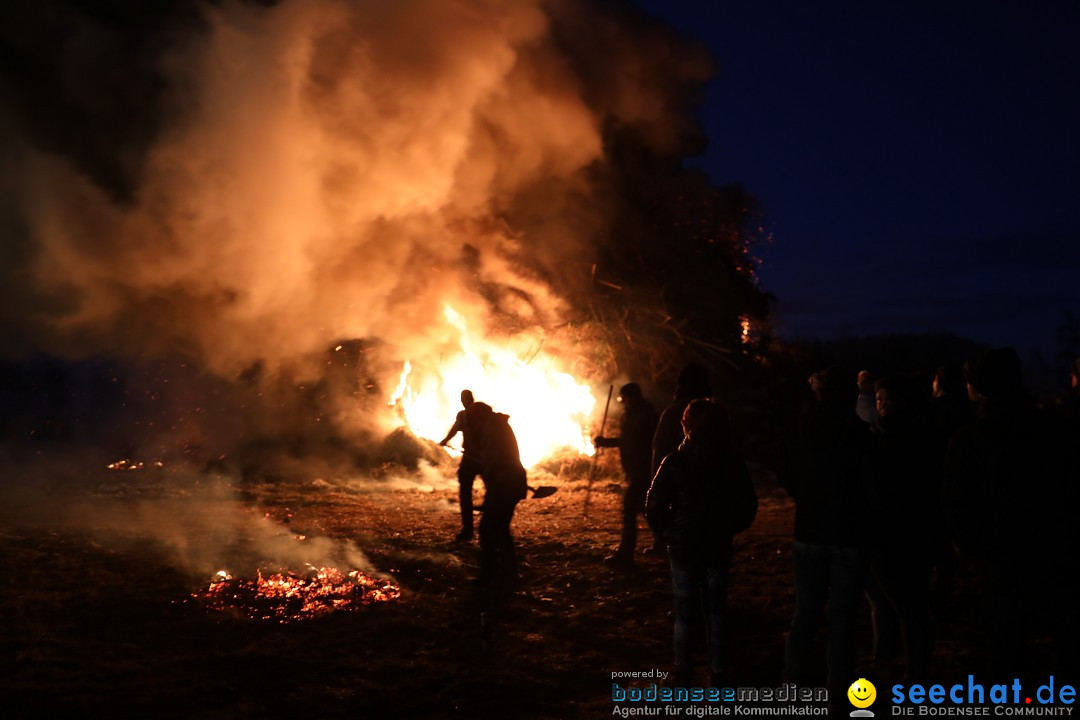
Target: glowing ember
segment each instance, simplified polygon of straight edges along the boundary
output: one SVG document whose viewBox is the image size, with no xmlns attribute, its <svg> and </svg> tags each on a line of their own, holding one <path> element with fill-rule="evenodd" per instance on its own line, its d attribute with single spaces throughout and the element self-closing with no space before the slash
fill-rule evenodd
<svg viewBox="0 0 1080 720">
<path fill-rule="evenodd" d="M 534 349 L 524 360 L 511 350 L 483 339 L 470 336 L 464 318 L 448 305 L 444 308 L 446 320 L 456 330 L 459 348 L 441 359 L 437 367 L 427 367 L 406 360 L 398 386 L 390 400 L 414 435 L 436 441 L 443 437 L 461 408 L 460 393 L 464 388 L 472 390 L 477 400 L 488 403 L 498 412 L 507 413 L 518 440 L 523 464 L 528 468 L 559 450 L 568 449 L 590 456 L 594 451 L 588 428 L 588 419 L 595 406 L 595 399 L 590 389 L 556 366 L 553 358 Z"/>
<path fill-rule="evenodd" d="M 125 471 L 141 470 L 148 467 L 147 464 L 141 461 L 135 461 L 128 459 L 123 459 L 106 465 L 108 470 Z M 164 462 L 160 461 L 154 461 L 149 466 L 149 467 L 164 468 Z"/>
<path fill-rule="evenodd" d="M 339 610 L 355 610 L 367 605 L 394 601 L 400 597 L 401 589 L 388 580 L 373 578 L 356 569 L 345 575 L 335 568 L 310 566 L 310 571 L 303 575 L 288 571 L 265 575 L 259 569 L 255 580 L 238 580 L 224 570 L 218 572 L 205 591 L 191 595 L 194 600 L 202 601 L 208 609 L 221 612 L 230 611 L 240 612 L 253 619 L 275 620 L 281 623 L 315 618 Z"/>
</svg>

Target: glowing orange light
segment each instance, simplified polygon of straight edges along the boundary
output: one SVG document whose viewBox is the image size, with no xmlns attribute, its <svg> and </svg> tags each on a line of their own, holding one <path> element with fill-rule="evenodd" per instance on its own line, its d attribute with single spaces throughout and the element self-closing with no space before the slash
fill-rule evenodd
<svg viewBox="0 0 1080 720">
<path fill-rule="evenodd" d="M 561 450 L 568 449 L 590 456 L 594 450 L 588 430 L 588 420 L 595 406 L 595 399 L 590 388 L 559 368 L 554 358 L 537 351 L 524 360 L 511 350 L 469 334 L 465 319 L 448 304 L 444 312 L 447 323 L 456 329 L 459 350 L 432 366 L 406 361 L 397 387 L 390 400 L 413 433 L 436 442 L 444 436 L 461 407 L 460 394 L 463 389 L 472 389 L 476 400 L 488 403 L 495 411 L 508 414 L 518 440 L 523 465 L 529 467 Z"/>
</svg>

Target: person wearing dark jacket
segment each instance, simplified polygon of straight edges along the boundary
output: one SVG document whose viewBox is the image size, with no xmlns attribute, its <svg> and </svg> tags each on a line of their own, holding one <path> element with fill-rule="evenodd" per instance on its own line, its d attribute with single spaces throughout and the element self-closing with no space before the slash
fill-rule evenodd
<svg viewBox="0 0 1080 720">
<path fill-rule="evenodd" d="M 793 439 L 786 443 L 778 480 L 796 504 L 794 548 L 796 608 L 786 646 L 786 680 L 805 685 L 813 679 L 810 665 L 814 639 L 827 606 L 827 671 L 829 692 L 842 694 L 850 684 L 854 666 L 855 622 L 869 568 L 869 517 L 873 502 L 869 469 L 872 433 L 854 411 L 856 384 L 852 376 L 833 367 L 815 374 L 815 397 L 809 399 Z"/>
<path fill-rule="evenodd" d="M 681 424 L 684 411 L 691 401 L 698 398 L 707 399 L 713 394 L 708 381 L 708 370 L 699 363 L 691 363 L 682 368 L 678 376 L 673 402 L 661 414 L 652 441 L 652 458 L 651 475 L 655 475 L 661 463 L 667 455 L 677 450 L 684 439 L 683 429 Z M 723 411 L 718 407 L 719 413 Z"/>
<path fill-rule="evenodd" d="M 673 402 L 661 414 L 652 441 L 652 459 L 649 477 L 654 477 L 664 459 L 679 448 L 684 439 L 682 420 L 685 409 L 694 399 L 707 399 L 713 394 L 708 381 L 708 370 L 700 363 L 690 363 L 683 367 L 678 376 Z M 654 527 L 654 540 L 652 548 L 646 552 L 660 555 L 665 552 L 665 544 L 661 535 L 656 532 Z M 717 412 L 724 412 L 719 407 Z"/>
<path fill-rule="evenodd" d="M 526 472 L 521 463 L 517 440 L 506 414 L 493 412 L 486 403 L 476 403 L 476 426 L 482 463 L 481 478 L 485 486 L 483 508 L 479 531 L 481 558 L 480 574 L 477 580 L 479 584 L 488 584 L 499 578 L 513 585 L 518 579 L 518 562 L 510 527 L 517 503 L 526 497 L 528 488 Z"/>
<path fill-rule="evenodd" d="M 1076 515 L 1078 489 L 1076 459 L 1065 427 L 1051 414 L 1039 412 L 1022 388 L 1020 359 L 1013 348 L 1000 348 L 976 354 L 964 367 L 969 393 L 977 405 L 977 421 L 955 433 L 946 458 L 944 498 L 955 544 L 974 568 L 979 581 L 991 679 L 1021 677 L 1026 639 L 1039 619 L 1049 621 L 1059 656 L 1060 676 L 1074 676 L 1078 669 L 1075 577 L 1080 573 L 1076 549 L 1080 544 Z"/>
<path fill-rule="evenodd" d="M 937 368 L 931 387 L 932 396 L 931 405 L 934 426 L 938 446 L 943 458 L 950 441 L 955 432 L 975 421 L 974 407 L 968 395 L 961 365 L 949 364 Z M 952 544 L 946 531 L 941 538 L 934 576 L 932 595 L 932 605 L 936 613 L 942 616 L 950 615 L 956 611 L 954 592 L 954 580 L 956 572 L 956 559 Z"/>
<path fill-rule="evenodd" d="M 707 400 L 698 399 L 688 404 L 683 415 L 684 440 L 677 450 L 666 457 L 658 470 L 647 497 L 646 516 L 650 526 L 664 534 L 668 544 L 675 604 L 675 684 L 688 687 L 692 682 L 694 642 L 699 632 L 701 608 L 706 612 L 711 686 L 723 685 L 725 678 L 725 630 L 728 574 L 731 562 L 733 536 L 749 527 L 757 511 L 757 499 L 745 464 L 730 448 L 726 416 L 718 406 Z"/>
<path fill-rule="evenodd" d="M 903 640 L 908 683 L 924 683 L 928 677 L 933 644 L 930 604 L 931 577 L 945 541 L 940 501 L 944 460 L 944 446 L 930 422 L 931 411 L 921 399 L 915 379 L 906 376 L 892 376 L 876 382 L 876 407 L 879 418 L 873 450 L 872 468 L 877 496 L 874 529 L 871 582 L 867 592 L 873 611 L 876 658 L 888 661 L 894 632 Z"/>
<path fill-rule="evenodd" d="M 657 413 L 652 404 L 643 397 L 640 387 L 634 383 L 628 383 L 620 389 L 619 399 L 623 408 L 619 438 L 597 436 L 594 441 L 597 447 L 619 447 L 620 459 L 628 484 L 623 500 L 622 517 L 622 531 L 619 547 L 604 561 L 621 566 L 633 567 L 638 531 L 638 515 L 644 512 L 646 496 L 651 478 L 651 444 L 657 425 Z"/>
</svg>

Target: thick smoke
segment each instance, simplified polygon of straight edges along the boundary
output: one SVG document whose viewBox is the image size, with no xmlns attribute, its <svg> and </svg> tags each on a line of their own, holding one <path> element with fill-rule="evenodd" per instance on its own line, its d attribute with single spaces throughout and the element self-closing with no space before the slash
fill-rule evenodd
<svg viewBox="0 0 1080 720">
<path fill-rule="evenodd" d="M 0 57 L 0 61 L 1 230 L 0 353 L 3 440 L 23 483 L 5 483 L 9 521 L 59 523 L 115 541 L 116 533 L 153 538 L 175 565 L 199 576 L 225 561 L 249 568 L 262 560 L 368 567 L 356 547 L 338 540 L 296 540 L 290 527 L 263 517 L 237 488 L 289 473 L 290 450 L 310 483 L 313 469 L 302 449 L 317 441 L 326 477 L 358 477 L 374 487 L 365 471 L 399 455 L 401 435 L 383 440 L 388 398 L 405 359 L 434 365 L 459 336 L 443 315 L 450 303 L 473 330 L 570 358 L 588 351 L 579 313 L 612 212 L 611 174 L 604 174 L 611 133 L 635 135 L 642 146 L 674 154 L 692 131 L 685 100 L 709 70 L 703 56 L 623 3 L 525 0 L 286 0 L 277 3 L 44 0 L 4 4 L 0 11 Z M 88 478 L 119 458 L 166 461 L 164 473 L 139 472 L 126 482 Z M 436 484 L 440 474 L 421 461 L 406 483 Z M 49 456 L 68 458 L 63 471 L 41 466 Z M 74 440 L 93 448 L 84 457 Z"/>
<path fill-rule="evenodd" d="M 8 484 L 0 488 L 4 501 L 0 523 L 25 534 L 42 529 L 91 539 L 102 547 L 136 553 L 153 553 L 174 568 L 201 580 L 222 569 L 248 576 L 258 568 L 303 568 L 327 566 L 370 571 L 376 570 L 354 539 L 331 538 L 303 527 L 293 527 L 287 514 L 277 510 L 273 515 L 260 509 L 258 485 L 240 490 L 236 477 L 198 472 L 183 466 L 107 472 L 70 457 L 39 463 L 36 468 L 23 470 L 34 475 L 34 484 Z M 317 478 L 306 483 L 305 489 L 329 493 L 339 486 L 350 489 L 345 480 L 336 480 L 334 485 Z"/>
<path fill-rule="evenodd" d="M 669 150 L 688 127 L 677 89 L 705 77 L 704 59 L 621 5 L 504 0 L 370 2 L 288 0 L 274 4 L 169 2 L 156 11 L 113 3 L 105 10 L 59 2 L 6 10 L 4 45 L 25 62 L 6 76 L 0 132 L 13 163 L 5 167 L 1 220 L 12 243 L 6 252 L 6 352 L 29 348 L 66 356 L 180 357 L 221 378 L 308 382 L 325 376 L 325 352 L 343 339 L 363 339 L 365 368 L 381 391 L 391 384 L 402 360 L 437 353 L 453 334 L 442 316 L 446 302 L 489 333 L 544 332 L 574 317 L 567 295 L 590 280 L 594 237 L 604 229 L 606 205 L 589 178 L 604 159 L 605 131 L 636 126 L 645 142 Z"/>
</svg>

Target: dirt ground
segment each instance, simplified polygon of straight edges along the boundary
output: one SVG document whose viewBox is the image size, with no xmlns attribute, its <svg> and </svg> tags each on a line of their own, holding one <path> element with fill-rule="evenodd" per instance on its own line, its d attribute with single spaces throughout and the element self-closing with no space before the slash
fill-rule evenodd
<svg viewBox="0 0 1080 720">
<path fill-rule="evenodd" d="M 612 716 L 611 673 L 672 668 L 671 594 L 666 560 L 641 555 L 638 573 L 616 573 L 601 562 L 618 537 L 621 483 L 610 473 L 593 483 L 589 517 L 583 518 L 587 465 L 532 478 L 559 487 L 555 496 L 522 502 L 512 525 L 523 562 L 522 583 L 514 590 L 484 590 L 468 585 L 478 566 L 478 546 L 452 542 L 459 523 L 452 464 L 404 479 L 290 475 L 239 479 L 188 472 L 92 473 L 48 485 L 48 491 L 7 497 L 0 515 L 0 556 L 4 557 L 0 599 L 0 683 L 7 716 L 36 717 L 62 712 L 94 717 L 252 717 L 344 713 L 351 717 L 587 718 Z M 215 522 L 184 524 L 184 513 L 201 514 L 208 485 L 236 511 L 293 534 L 336 544 L 352 541 L 379 571 L 391 573 L 403 591 L 398 601 L 286 624 L 249 619 L 241 613 L 212 613 L 191 597 L 209 583 L 216 546 L 223 546 L 222 561 L 246 541 L 243 523 L 215 546 Z M 761 506 L 754 526 L 738 538 L 730 588 L 731 681 L 734 686 L 776 687 L 781 681 L 783 645 L 794 604 L 790 551 L 793 507 L 764 468 L 755 468 Z M 974 624 L 962 613 L 941 628 L 935 675 L 964 678 L 978 662 L 978 640 Z M 869 667 L 869 610 L 860 615 L 862 671 L 881 684 L 896 676 L 897 667 Z M 178 560 L 180 550 L 194 551 L 206 572 Z M 650 532 L 642 525 L 639 548 L 649 545 Z"/>
</svg>

